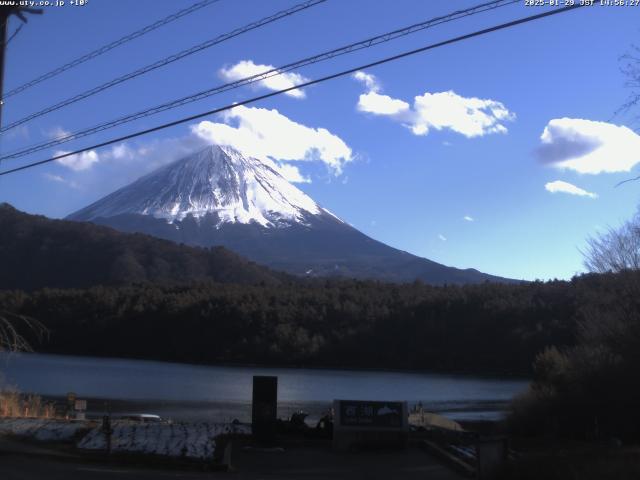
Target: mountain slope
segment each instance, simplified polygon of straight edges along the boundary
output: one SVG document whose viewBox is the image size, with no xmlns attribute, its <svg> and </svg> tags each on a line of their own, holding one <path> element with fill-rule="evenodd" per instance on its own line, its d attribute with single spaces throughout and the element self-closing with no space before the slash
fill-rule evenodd
<svg viewBox="0 0 640 480">
<path fill-rule="evenodd" d="M 271 271 L 246 260 L 223 248 L 207 249 L 190 247 L 140 234 L 132 235 L 88 223 L 54 220 L 21 212 L 6 204 L 0 205 L 0 289 L 18 289 L 31 290 L 46 287 L 85 287 L 93 285 L 119 285 L 144 282 L 169 283 L 207 281 L 252 284 L 263 283 L 278 284 L 287 279 L 285 275 Z"/>
<path fill-rule="evenodd" d="M 388 246 L 365 235 L 341 220 L 284 179 L 274 167 L 254 158 L 248 158 L 228 147 L 210 146 L 199 152 L 158 169 L 81 210 L 70 215 L 69 219 L 107 225 L 126 232 L 139 232 L 190 245 L 209 246 L 222 245 L 256 262 L 297 275 L 323 276 L 332 275 L 400 282 L 419 280 L 434 284 L 458 284 L 508 280 L 481 273 L 476 270 L 448 267 Z"/>
</svg>

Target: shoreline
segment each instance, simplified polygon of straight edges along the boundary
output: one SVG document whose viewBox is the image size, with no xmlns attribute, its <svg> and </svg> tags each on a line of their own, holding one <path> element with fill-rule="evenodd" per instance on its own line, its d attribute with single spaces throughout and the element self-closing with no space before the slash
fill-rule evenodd
<svg viewBox="0 0 640 480">
<path fill-rule="evenodd" d="M 278 416 L 286 418 L 301 409 L 310 415 L 310 422 L 319 419 L 331 406 L 332 401 L 338 398 L 356 398 L 372 400 L 406 400 L 411 407 L 421 404 L 428 411 L 457 420 L 493 420 L 503 417 L 513 397 L 526 388 L 527 381 L 474 375 L 421 372 L 339 369 L 312 369 L 259 366 L 213 366 L 126 359 L 115 357 L 91 357 L 25 353 L 0 356 L 0 366 L 4 357 L 7 375 L 6 384 L 25 394 L 30 393 L 64 406 L 68 392 L 75 392 L 78 398 L 89 400 L 88 413 L 102 416 L 106 410 L 116 413 L 147 413 L 180 420 L 199 420 L 230 421 L 235 418 L 246 422 L 251 417 L 251 375 L 275 375 L 279 376 Z"/>
<path fill-rule="evenodd" d="M 143 357 L 109 356 L 103 356 L 71 354 L 57 352 L 33 351 L 34 352 L 6 353 L 0 353 L 0 357 L 15 355 L 47 355 L 59 357 L 72 357 L 84 359 L 113 360 L 159 363 L 173 365 L 200 367 L 249 368 L 262 369 L 318 370 L 322 371 L 351 372 L 372 372 L 438 375 L 446 376 L 469 377 L 492 380 L 496 379 L 520 381 L 530 381 L 530 377 L 523 373 L 507 372 L 478 372 L 471 370 L 414 369 L 407 369 L 372 367 L 330 366 L 250 363 L 224 362 L 204 363 L 184 362 Z"/>
<path fill-rule="evenodd" d="M 195 422 L 199 421 L 230 422 L 235 419 L 245 423 L 251 421 L 251 400 L 234 401 L 222 400 L 201 401 L 150 399 L 119 399 L 87 397 L 87 418 L 100 419 L 105 414 L 155 414 L 165 419 L 180 422 L 184 421 Z M 503 420 L 508 410 L 509 402 L 491 401 L 477 401 L 464 404 L 453 402 L 432 402 L 423 406 L 429 411 L 463 423 L 472 424 L 497 423 Z M 333 406 L 331 401 L 280 401 L 278 403 L 278 418 L 287 419 L 295 412 L 302 411 L 308 414 L 307 422 L 314 425 Z M 62 405 L 66 402 L 66 398 L 62 396 L 38 395 L 45 401 L 52 401 Z M 418 402 L 408 402 L 411 408 Z"/>
</svg>

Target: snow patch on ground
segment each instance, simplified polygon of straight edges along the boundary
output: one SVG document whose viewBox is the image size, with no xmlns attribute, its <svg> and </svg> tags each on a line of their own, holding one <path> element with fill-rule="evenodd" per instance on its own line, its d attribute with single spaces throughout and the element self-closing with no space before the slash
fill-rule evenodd
<svg viewBox="0 0 640 480">
<path fill-rule="evenodd" d="M 144 424 L 129 422 L 113 422 L 112 426 L 111 447 L 113 452 L 130 453 L 136 453 L 195 459 L 212 459 L 216 444 L 216 437 L 223 434 L 251 434 L 251 429 L 247 426 L 239 425 L 204 423 L 175 423 L 171 424 L 161 423 Z M 79 449 L 96 450 L 106 450 L 106 436 L 99 427 L 90 431 L 77 445 Z"/>
<path fill-rule="evenodd" d="M 128 453 L 135 453 L 205 460 L 212 458 L 216 447 L 216 437 L 225 434 L 247 435 L 252 433 L 250 426 L 212 423 L 141 423 L 126 421 L 114 421 L 112 425 L 111 447 L 113 452 Z M 71 421 L 55 419 L 0 418 L 0 435 L 9 435 L 49 442 L 70 442 L 82 435 L 84 431 L 88 431 L 77 443 L 77 448 L 87 450 L 107 450 L 106 437 L 99 425 L 83 421 Z"/>
<path fill-rule="evenodd" d="M 72 441 L 80 431 L 88 428 L 87 422 L 79 421 L 69 421 L 53 419 L 19 418 L 2 418 L 0 421 L 0 434 L 12 435 L 29 438 L 41 441 Z"/>
</svg>

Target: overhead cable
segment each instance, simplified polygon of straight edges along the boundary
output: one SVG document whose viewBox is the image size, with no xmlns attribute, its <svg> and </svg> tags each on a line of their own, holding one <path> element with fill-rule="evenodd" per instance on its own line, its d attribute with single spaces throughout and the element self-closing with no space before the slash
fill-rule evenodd
<svg viewBox="0 0 640 480">
<path fill-rule="evenodd" d="M 3 101 L 10 97 L 20 93 L 36 85 L 54 77 L 64 72 L 90 60 L 146 34 L 178 19 L 201 9 L 213 3 L 219 2 L 221 0 L 203 0 L 159 20 L 110 43 L 100 47 L 67 63 L 56 68 L 29 81 L 5 93 L 2 98 Z"/>
<path fill-rule="evenodd" d="M 321 62 L 390 41 L 442 24 L 480 13 L 520 2 L 520 0 L 498 0 L 484 3 L 467 9 L 455 11 L 449 14 L 441 16 L 356 42 L 318 54 L 275 68 L 183 97 L 112 120 L 95 126 L 71 133 L 67 133 L 46 141 L 0 156 L 0 160 L 19 158 L 29 154 L 85 137 L 127 123 L 172 109 L 244 86 L 259 82 L 305 66 Z"/>
<path fill-rule="evenodd" d="M 232 109 L 236 107 L 250 104 L 295 90 L 352 74 L 356 72 L 384 64 L 434 49 L 516 26 L 584 7 L 586 4 L 575 4 L 573 5 L 554 9 L 501 24 L 408 51 L 355 67 L 305 82 L 283 89 L 258 96 L 211 110 L 179 119 L 150 128 L 115 138 L 77 150 L 58 155 L 42 160 L 0 172 L 0 176 L 6 175 L 32 168 L 88 151 L 128 140 L 191 121 Z"/>
<path fill-rule="evenodd" d="M 288 9 L 280 11 L 274 14 L 224 34 L 169 56 L 124 75 L 115 78 L 107 82 L 31 114 L 0 128 L 0 134 L 4 132 L 42 116 L 82 100 L 120 84 L 182 59 L 250 31 L 274 22 L 327 1 L 328 0 L 308 0 Z"/>
</svg>

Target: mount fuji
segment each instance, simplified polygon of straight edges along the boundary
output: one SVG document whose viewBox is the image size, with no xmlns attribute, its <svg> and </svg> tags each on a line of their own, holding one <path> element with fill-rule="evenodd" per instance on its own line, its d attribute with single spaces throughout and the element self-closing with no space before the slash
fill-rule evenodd
<svg viewBox="0 0 640 480">
<path fill-rule="evenodd" d="M 402 282 L 418 280 L 434 284 L 459 284 L 509 280 L 485 274 L 473 269 L 456 269 L 392 248 L 365 235 L 343 221 L 286 180 L 272 163 L 243 155 L 231 147 L 213 145 L 156 170 L 67 217 L 71 220 L 92 222 L 127 232 L 139 232 L 193 246 L 224 246 L 258 263 L 301 276 L 340 276 Z"/>
</svg>

